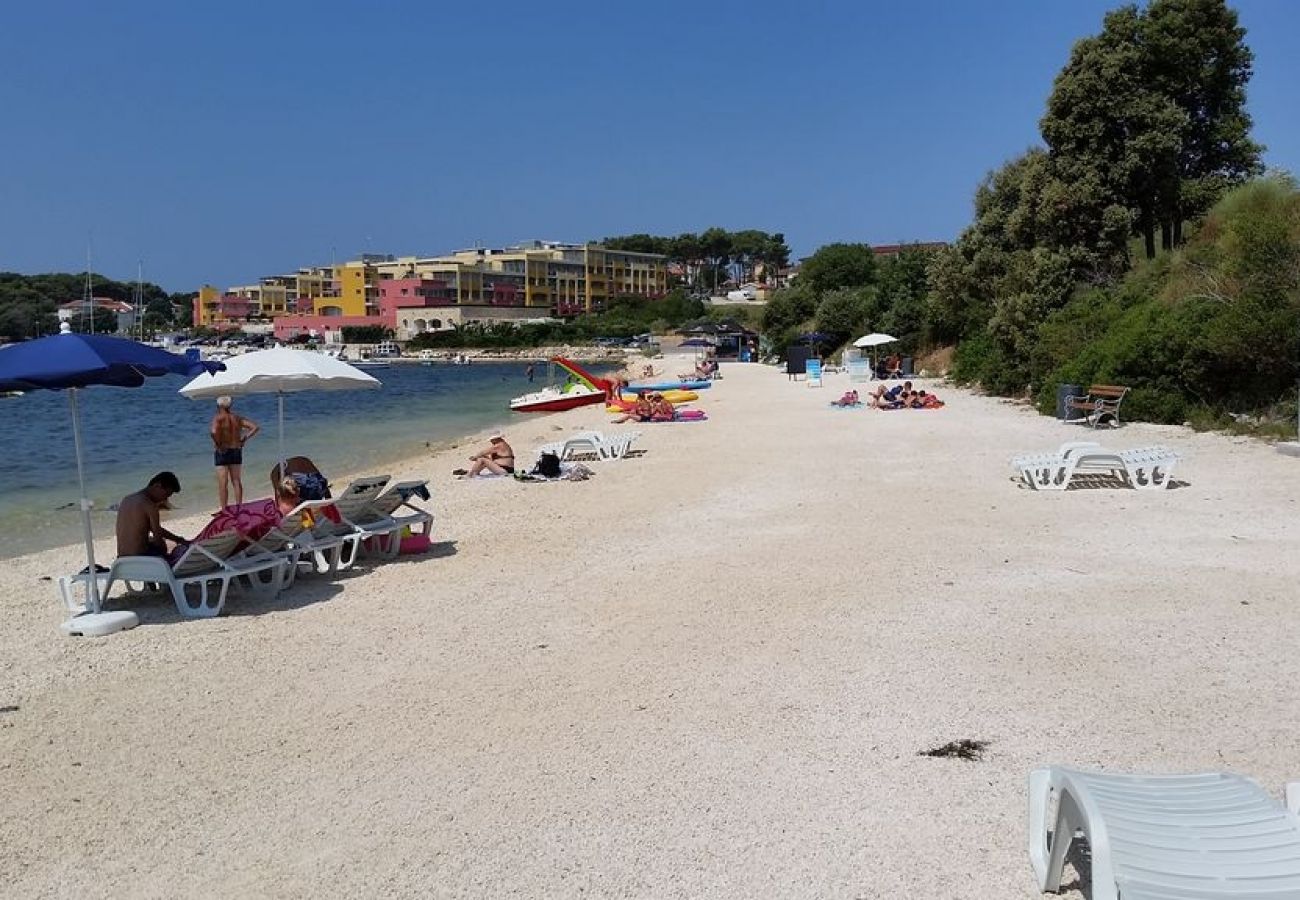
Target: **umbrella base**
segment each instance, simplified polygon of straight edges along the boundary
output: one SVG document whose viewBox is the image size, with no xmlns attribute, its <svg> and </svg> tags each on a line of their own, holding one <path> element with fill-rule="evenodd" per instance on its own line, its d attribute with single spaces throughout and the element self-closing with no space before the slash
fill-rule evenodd
<svg viewBox="0 0 1300 900">
<path fill-rule="evenodd" d="M 101 636 L 136 627 L 139 623 L 138 616 L 132 611 L 110 611 L 112 612 L 89 613 L 72 617 L 61 624 L 60 629 L 69 636 L 83 636 L 88 637 Z"/>
</svg>

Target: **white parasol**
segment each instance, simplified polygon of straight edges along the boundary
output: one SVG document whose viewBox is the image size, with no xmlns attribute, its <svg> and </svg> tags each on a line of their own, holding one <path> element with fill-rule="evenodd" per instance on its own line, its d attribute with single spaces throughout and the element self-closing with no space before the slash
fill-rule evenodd
<svg viewBox="0 0 1300 900">
<path fill-rule="evenodd" d="M 854 341 L 854 346 L 860 348 L 873 347 L 889 343 L 896 342 L 898 339 L 887 334 L 881 333 L 872 333 L 859 338 Z"/>
<path fill-rule="evenodd" d="M 215 398 L 224 395 L 243 395 L 273 393 L 278 394 L 279 460 L 284 461 L 284 394 L 305 391 L 326 391 L 372 389 L 380 387 L 382 382 L 347 363 L 318 352 L 283 348 L 274 348 L 235 356 L 225 361 L 226 369 L 218 373 L 199 375 L 178 392 L 189 399 Z"/>
<path fill-rule="evenodd" d="M 875 347 L 889 343 L 895 342 L 899 339 L 884 333 L 872 333 L 859 338 L 854 341 L 854 346 L 860 348 Z M 872 372 L 876 373 L 876 365 L 874 357 L 872 360 Z"/>
</svg>

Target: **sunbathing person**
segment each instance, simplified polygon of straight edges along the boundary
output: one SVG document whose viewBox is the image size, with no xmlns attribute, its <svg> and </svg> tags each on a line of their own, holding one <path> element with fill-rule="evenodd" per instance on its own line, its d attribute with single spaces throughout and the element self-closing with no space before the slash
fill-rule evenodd
<svg viewBox="0 0 1300 900">
<path fill-rule="evenodd" d="M 871 395 L 872 399 L 871 406 L 880 409 L 897 409 L 901 404 L 903 395 L 911 392 L 912 383 L 908 381 L 901 386 L 887 388 L 882 384 Z"/>
<path fill-rule="evenodd" d="M 831 401 L 831 405 L 842 407 L 849 407 L 862 405 L 856 390 L 850 390 L 843 395 L 837 401 Z"/>
<path fill-rule="evenodd" d="M 485 471 L 497 475 L 514 474 L 514 452 L 501 433 L 497 432 L 490 435 L 488 447 L 471 457 L 471 467 L 462 473 L 463 477 L 474 477 Z"/>
<path fill-rule="evenodd" d="M 179 481 L 173 472 L 165 471 L 155 475 L 144 489 L 128 495 L 118 505 L 116 521 L 117 549 L 118 556 L 143 556 L 168 557 L 168 540 L 181 547 L 189 542 L 161 526 L 160 509 L 171 508 L 166 504 L 169 498 L 182 490 Z"/>
<path fill-rule="evenodd" d="M 673 421 L 676 417 L 675 409 L 672 403 L 664 398 L 662 394 L 657 393 L 652 395 L 650 399 L 651 405 L 650 421 Z"/>
<path fill-rule="evenodd" d="M 649 393 L 643 393 L 638 395 L 637 399 L 630 410 L 620 417 L 611 421 L 616 424 L 632 421 L 643 422 L 651 421 L 653 413 L 653 406 Z"/>
</svg>

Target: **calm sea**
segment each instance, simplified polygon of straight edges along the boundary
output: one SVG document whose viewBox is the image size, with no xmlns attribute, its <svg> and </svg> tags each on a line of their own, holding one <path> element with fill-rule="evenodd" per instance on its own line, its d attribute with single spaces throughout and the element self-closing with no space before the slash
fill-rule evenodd
<svg viewBox="0 0 1300 900">
<path fill-rule="evenodd" d="M 543 385 L 548 367 L 537 365 L 537 384 L 529 386 L 524 363 L 475 363 L 467 366 L 402 364 L 370 372 L 383 383 L 378 390 L 285 394 L 285 454 L 310 456 L 326 474 L 364 471 L 423 451 L 426 444 L 442 443 L 511 420 L 508 400 Z M 172 469 L 183 483 L 176 514 L 186 516 L 213 511 L 217 505 L 208 424 L 215 408 L 212 400 L 190 401 L 176 393 L 188 380 L 178 377 L 151 378 L 139 389 L 92 387 L 79 393 L 88 493 L 97 505 L 92 517 L 97 538 L 111 534 L 114 514 L 107 507 L 144 485 L 157 470 Z M 74 447 L 67 392 L 39 391 L 0 402 L 0 559 L 76 541 L 81 537 Z M 275 395 L 236 397 L 236 411 L 260 424 L 263 431 L 246 446 L 244 477 L 247 500 L 269 495 L 268 475 L 278 456 Z"/>
</svg>

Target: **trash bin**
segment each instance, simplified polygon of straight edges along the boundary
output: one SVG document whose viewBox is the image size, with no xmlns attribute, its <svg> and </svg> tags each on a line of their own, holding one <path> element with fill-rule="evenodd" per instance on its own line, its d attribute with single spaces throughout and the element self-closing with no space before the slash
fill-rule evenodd
<svg viewBox="0 0 1300 900">
<path fill-rule="evenodd" d="M 1071 409 L 1068 404 L 1070 396 L 1082 396 L 1082 388 L 1075 384 L 1058 384 L 1056 410 L 1058 419 L 1065 421 L 1072 421 L 1086 418 L 1086 411 L 1078 409 Z"/>
<path fill-rule="evenodd" d="M 914 376 L 914 368 L 913 370 L 914 361 L 912 357 L 908 357 L 904 356 L 901 360 L 900 366 L 902 377 L 909 378 Z"/>
</svg>

